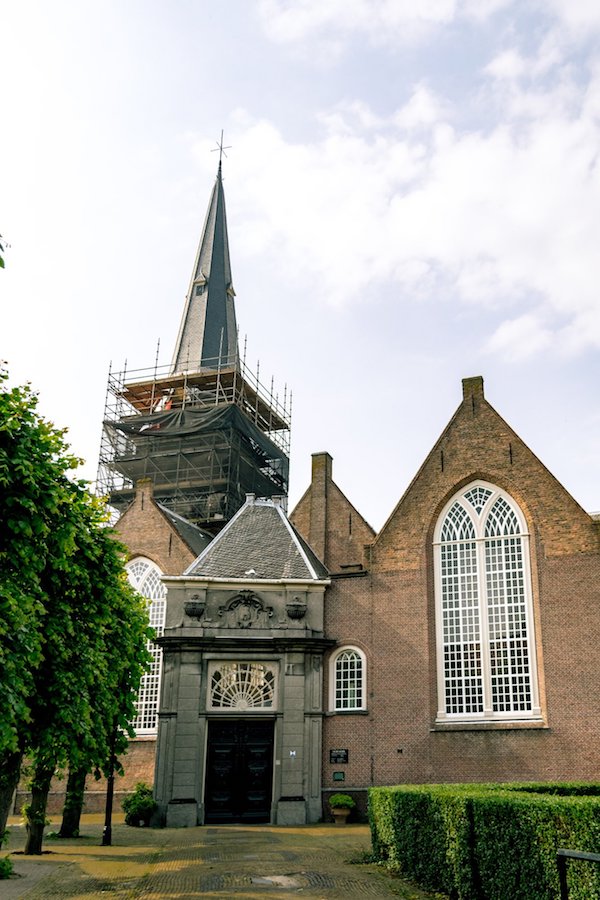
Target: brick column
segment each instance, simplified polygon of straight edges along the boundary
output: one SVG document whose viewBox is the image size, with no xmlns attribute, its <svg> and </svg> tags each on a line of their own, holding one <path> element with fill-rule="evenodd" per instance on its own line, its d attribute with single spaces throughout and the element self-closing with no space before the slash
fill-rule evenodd
<svg viewBox="0 0 600 900">
<path fill-rule="evenodd" d="M 332 479 L 332 456 L 326 452 L 312 454 L 312 474 L 310 500 L 310 514 L 309 543 L 319 558 L 327 565 L 327 540 L 328 486 Z"/>
</svg>

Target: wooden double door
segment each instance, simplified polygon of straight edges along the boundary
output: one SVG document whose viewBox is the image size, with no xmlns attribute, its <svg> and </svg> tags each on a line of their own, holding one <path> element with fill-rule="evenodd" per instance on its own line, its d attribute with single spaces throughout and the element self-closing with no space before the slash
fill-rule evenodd
<svg viewBox="0 0 600 900">
<path fill-rule="evenodd" d="M 274 721 L 233 720 L 229 721 L 209 721 L 205 787 L 205 820 L 206 824 L 245 823 L 264 823 L 270 821 L 272 794 Z"/>
</svg>

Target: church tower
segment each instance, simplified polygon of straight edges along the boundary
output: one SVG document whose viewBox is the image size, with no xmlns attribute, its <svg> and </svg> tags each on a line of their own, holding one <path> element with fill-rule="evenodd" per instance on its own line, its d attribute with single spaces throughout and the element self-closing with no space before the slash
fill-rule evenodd
<svg viewBox="0 0 600 900">
<path fill-rule="evenodd" d="M 259 382 L 258 376 L 250 373 L 239 353 L 221 162 L 220 162 L 194 264 L 171 366 L 144 370 L 109 372 L 97 486 L 117 512 L 123 513 L 133 501 L 137 482 L 151 480 L 155 500 L 174 514 L 215 533 L 237 512 L 249 492 L 259 497 L 286 496 L 288 486 L 290 415 L 286 390 L 282 401 Z"/>
</svg>

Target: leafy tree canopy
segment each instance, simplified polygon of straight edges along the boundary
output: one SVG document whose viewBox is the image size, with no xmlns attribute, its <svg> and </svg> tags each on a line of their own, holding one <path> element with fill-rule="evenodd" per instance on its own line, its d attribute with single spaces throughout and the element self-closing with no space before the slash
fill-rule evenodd
<svg viewBox="0 0 600 900">
<path fill-rule="evenodd" d="M 68 543 L 69 537 L 64 527 L 58 527 L 70 502 L 72 486 L 66 475 L 80 462 L 68 452 L 63 433 L 44 421 L 37 412 L 37 397 L 28 386 L 8 388 L 6 371 L 0 368 L 0 505 L 4 524 L 0 532 L 0 696 L 4 697 L 3 714 L 0 718 L 0 754 L 17 749 L 19 733 L 30 717 L 28 703 L 33 687 L 33 675 L 42 660 L 41 649 L 44 631 L 45 597 L 41 582 L 42 575 L 58 545 Z"/>
<path fill-rule="evenodd" d="M 123 567 L 124 549 L 107 526 L 104 506 L 88 492 L 86 484 L 71 477 L 79 462 L 68 450 L 63 433 L 42 419 L 37 412 L 37 398 L 28 386 L 9 388 L 5 371 L 0 369 L 0 502 L 5 524 L 0 531 L 0 694 L 5 700 L 0 721 L 0 808 L 4 781 L 7 792 L 19 758 L 26 752 L 33 766 L 34 809 L 31 821 L 41 837 L 45 800 L 52 772 L 69 764 L 72 768 L 106 770 L 114 756 L 125 749 L 141 676 L 150 660 L 145 643 L 151 635 L 145 602 L 130 585 Z"/>
</svg>

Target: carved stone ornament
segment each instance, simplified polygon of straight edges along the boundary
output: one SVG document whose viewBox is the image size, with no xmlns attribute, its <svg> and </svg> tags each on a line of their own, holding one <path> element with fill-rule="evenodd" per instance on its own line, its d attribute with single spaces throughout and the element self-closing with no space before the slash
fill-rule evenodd
<svg viewBox="0 0 600 900">
<path fill-rule="evenodd" d="M 206 606 L 206 599 L 201 598 L 201 596 L 195 593 L 190 600 L 184 602 L 184 610 L 186 615 L 190 618 L 199 620 L 204 613 Z"/>
<path fill-rule="evenodd" d="M 242 591 L 230 600 L 226 605 L 219 608 L 219 616 L 225 620 L 226 626 L 234 628 L 265 628 L 270 626 L 268 620 L 273 616 L 273 608 L 264 605 L 258 596 L 249 591 Z"/>
<path fill-rule="evenodd" d="M 307 602 L 296 595 L 293 599 L 286 602 L 286 610 L 289 618 L 293 620 L 300 620 L 304 618 L 307 610 Z"/>
</svg>

